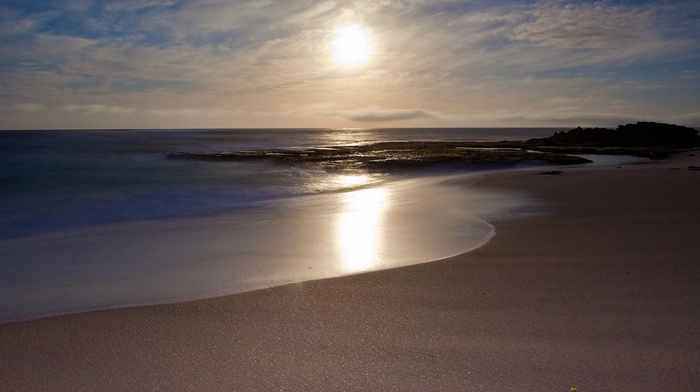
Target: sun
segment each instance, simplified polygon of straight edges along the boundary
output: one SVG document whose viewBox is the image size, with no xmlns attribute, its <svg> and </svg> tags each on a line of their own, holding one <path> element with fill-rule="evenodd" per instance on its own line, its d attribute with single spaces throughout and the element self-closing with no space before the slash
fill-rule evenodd
<svg viewBox="0 0 700 392">
<path fill-rule="evenodd" d="M 371 39 L 366 29 L 358 25 L 351 25 L 340 28 L 336 31 L 335 38 L 332 44 L 334 57 L 339 63 L 350 66 L 360 65 L 366 61 L 371 53 L 372 49 Z"/>
</svg>

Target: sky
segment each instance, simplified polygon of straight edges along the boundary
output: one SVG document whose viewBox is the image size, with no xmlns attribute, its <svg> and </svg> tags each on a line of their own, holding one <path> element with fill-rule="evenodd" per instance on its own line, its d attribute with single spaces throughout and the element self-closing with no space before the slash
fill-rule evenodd
<svg viewBox="0 0 700 392">
<path fill-rule="evenodd" d="M 457 1 L 425 0 L 251 1 L 211 0 L 27 1 L 3 0 L 0 4 L 0 129 L 231 128 L 286 127 L 542 127 L 613 126 L 639 121 L 666 122 L 700 128 L 700 2 L 696 0 L 666 1 L 524 1 L 490 0 Z M 339 31 L 362 31 L 364 58 L 343 62 L 337 47 Z"/>
</svg>

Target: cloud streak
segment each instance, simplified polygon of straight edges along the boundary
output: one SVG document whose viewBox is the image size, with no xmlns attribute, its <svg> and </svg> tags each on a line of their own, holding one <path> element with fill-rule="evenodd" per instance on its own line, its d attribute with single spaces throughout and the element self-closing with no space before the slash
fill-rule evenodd
<svg viewBox="0 0 700 392">
<path fill-rule="evenodd" d="M 369 108 L 356 110 L 347 116 L 351 120 L 365 122 L 383 122 L 403 120 L 412 120 L 422 118 L 434 117 L 435 114 L 426 110 L 417 108 L 411 109 L 391 109 Z"/>
</svg>

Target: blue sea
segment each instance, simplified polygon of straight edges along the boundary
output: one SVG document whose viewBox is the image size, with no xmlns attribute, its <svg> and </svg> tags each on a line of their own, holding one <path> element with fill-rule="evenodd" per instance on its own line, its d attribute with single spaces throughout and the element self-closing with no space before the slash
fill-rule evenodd
<svg viewBox="0 0 700 392">
<path fill-rule="evenodd" d="M 284 129 L 0 131 L 0 321 L 20 320 L 96 309 L 191 300 L 286 284 L 424 262 L 457 254 L 480 246 L 495 233 L 491 221 L 533 205 L 526 195 L 509 195 L 478 192 L 468 186 L 483 174 L 475 169 L 411 173 L 372 173 L 356 170 L 329 171 L 308 166 L 281 165 L 265 161 L 214 161 L 167 159 L 167 153 L 315 147 L 409 140 L 514 140 L 548 136 L 559 129 L 510 128 L 506 129 Z"/>
</svg>

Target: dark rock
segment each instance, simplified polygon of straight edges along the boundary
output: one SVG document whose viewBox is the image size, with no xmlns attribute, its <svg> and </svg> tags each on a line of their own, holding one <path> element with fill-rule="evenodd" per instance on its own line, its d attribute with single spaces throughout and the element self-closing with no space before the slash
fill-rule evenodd
<svg viewBox="0 0 700 392">
<path fill-rule="evenodd" d="M 514 142 L 504 149 L 502 142 L 491 143 L 456 141 L 436 141 L 432 142 L 385 142 L 362 145 L 353 145 L 299 149 L 283 149 L 248 151 L 204 152 L 177 152 L 168 154 L 167 158 L 176 159 L 225 160 L 240 161 L 255 159 L 264 159 L 283 164 L 294 165 L 311 165 L 332 171 L 361 169 L 380 172 L 385 171 L 410 170 L 434 167 L 446 167 L 484 165 L 513 165 L 524 161 L 541 162 L 560 165 L 590 163 L 589 159 L 553 152 L 529 151 L 518 147 L 520 143 Z"/>
<path fill-rule="evenodd" d="M 599 128 L 583 128 L 579 127 L 566 132 L 557 132 L 552 136 L 546 138 L 530 139 L 527 143 L 548 146 L 561 146 L 616 147 L 659 147 L 690 148 L 700 146 L 700 138 L 696 129 L 677 125 L 649 122 L 639 122 L 635 124 L 619 125 L 617 129 Z"/>
</svg>

